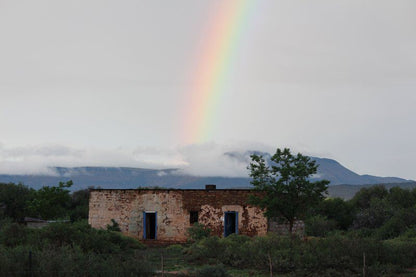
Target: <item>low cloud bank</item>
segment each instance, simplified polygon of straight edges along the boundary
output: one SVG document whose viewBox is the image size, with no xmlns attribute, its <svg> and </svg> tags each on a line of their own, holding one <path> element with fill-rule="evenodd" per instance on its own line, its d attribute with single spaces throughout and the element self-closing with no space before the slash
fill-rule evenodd
<svg viewBox="0 0 416 277">
<path fill-rule="evenodd" d="M 95 166 L 148 168 L 155 169 L 177 169 L 174 174 L 185 174 L 199 176 L 248 177 L 247 167 L 250 161 L 250 154 L 248 150 L 252 149 L 271 152 L 271 148 L 260 144 L 250 143 L 238 143 L 228 144 L 207 143 L 182 146 L 171 148 L 139 147 L 134 149 L 120 148 L 110 149 L 86 148 L 79 148 L 61 145 L 31 145 L 14 147 L 0 144 L 0 174 L 29 175 L 49 175 L 53 176 L 58 174 L 53 167 L 72 167 Z"/>
</svg>

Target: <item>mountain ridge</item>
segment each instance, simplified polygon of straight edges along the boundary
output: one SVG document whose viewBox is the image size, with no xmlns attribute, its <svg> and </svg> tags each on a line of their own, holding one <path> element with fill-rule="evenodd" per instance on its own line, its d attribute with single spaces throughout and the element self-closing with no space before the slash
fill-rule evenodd
<svg viewBox="0 0 416 277">
<path fill-rule="evenodd" d="M 176 168 L 158 169 L 137 168 L 129 167 L 110 167 L 87 166 L 83 167 L 52 167 L 56 175 L 16 175 L 0 174 L 0 183 L 23 183 L 28 186 L 37 189 L 43 186 L 52 186 L 56 185 L 61 181 L 73 180 L 74 184 L 72 190 L 84 189 L 89 187 L 116 188 L 122 189 L 142 187 L 157 187 L 180 188 L 203 188 L 205 184 L 216 184 L 218 188 L 223 188 L 250 187 L 250 177 L 244 177 L 201 176 L 181 174 Z M 318 163 L 319 165 L 317 174 L 310 180 L 315 180 L 326 179 L 330 181 L 330 186 L 341 185 L 362 185 L 381 184 L 404 183 L 413 181 L 395 177 L 381 177 L 369 175 L 360 175 L 348 169 L 335 160 L 326 158 L 310 157 Z M 231 157 L 245 162 L 254 151 L 242 153 L 224 153 Z M 270 163 L 271 155 L 267 153 L 260 153 L 268 163 Z"/>
</svg>

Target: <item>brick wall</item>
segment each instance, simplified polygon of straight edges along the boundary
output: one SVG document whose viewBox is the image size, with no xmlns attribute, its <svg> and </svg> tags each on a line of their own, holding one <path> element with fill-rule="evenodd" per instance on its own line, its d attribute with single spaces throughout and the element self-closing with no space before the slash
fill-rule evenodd
<svg viewBox="0 0 416 277">
<path fill-rule="evenodd" d="M 248 196 L 252 191 L 246 190 L 149 190 L 145 189 L 131 190 L 114 190 L 99 189 L 91 191 L 89 207 L 89 222 L 93 228 L 106 228 L 107 224 L 111 224 L 113 218 L 120 226 L 122 232 L 133 237 L 143 238 L 143 211 L 157 211 L 157 239 L 161 241 L 178 242 L 183 242 L 187 240 L 186 231 L 190 226 L 190 211 L 198 211 L 198 221 L 211 229 L 214 235 L 223 236 L 224 228 L 224 213 L 230 211 L 238 212 L 238 233 L 251 236 L 267 234 L 267 220 L 260 209 L 247 205 Z"/>
</svg>

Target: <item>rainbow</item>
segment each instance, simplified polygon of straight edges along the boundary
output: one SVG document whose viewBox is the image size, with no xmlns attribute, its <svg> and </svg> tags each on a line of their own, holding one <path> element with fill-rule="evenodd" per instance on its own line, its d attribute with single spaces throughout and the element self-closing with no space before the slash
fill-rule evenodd
<svg viewBox="0 0 416 277">
<path fill-rule="evenodd" d="M 201 55 L 199 55 L 197 67 L 194 74 L 190 96 L 189 110 L 185 116 L 187 122 L 186 123 L 184 134 L 186 134 L 185 143 L 201 143 L 210 140 L 217 120 L 217 109 L 225 90 L 229 74 L 232 68 L 241 38 L 247 27 L 249 16 L 252 9 L 257 0 L 226 0 L 220 2 L 221 6 L 219 12 L 217 10 L 215 15 L 209 23 L 207 35 L 204 40 L 204 48 Z"/>
</svg>

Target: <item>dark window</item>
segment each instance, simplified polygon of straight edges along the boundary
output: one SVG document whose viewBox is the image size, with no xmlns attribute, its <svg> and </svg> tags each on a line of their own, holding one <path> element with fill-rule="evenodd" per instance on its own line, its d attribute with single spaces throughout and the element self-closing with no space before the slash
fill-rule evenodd
<svg viewBox="0 0 416 277">
<path fill-rule="evenodd" d="M 226 237 L 231 234 L 236 233 L 238 234 L 238 212 L 230 211 L 232 212 L 225 212 L 224 217 L 224 237 Z"/>
<path fill-rule="evenodd" d="M 191 225 L 198 222 L 198 211 L 190 211 L 190 223 Z"/>
</svg>

